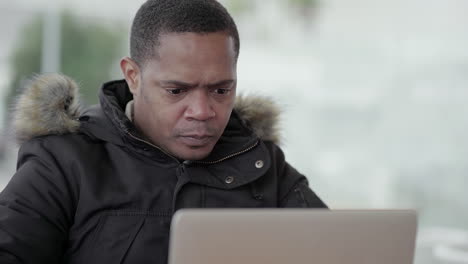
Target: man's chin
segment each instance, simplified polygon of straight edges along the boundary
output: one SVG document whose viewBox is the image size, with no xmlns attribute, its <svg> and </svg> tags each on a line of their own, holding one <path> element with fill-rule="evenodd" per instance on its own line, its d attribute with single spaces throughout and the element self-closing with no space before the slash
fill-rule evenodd
<svg viewBox="0 0 468 264">
<path fill-rule="evenodd" d="M 201 160 L 209 156 L 213 149 L 216 142 L 215 138 L 213 137 L 202 139 L 196 139 L 188 137 L 179 137 L 173 142 L 172 148 L 170 152 L 178 158 L 184 160 L 193 160 L 191 161 Z"/>
</svg>

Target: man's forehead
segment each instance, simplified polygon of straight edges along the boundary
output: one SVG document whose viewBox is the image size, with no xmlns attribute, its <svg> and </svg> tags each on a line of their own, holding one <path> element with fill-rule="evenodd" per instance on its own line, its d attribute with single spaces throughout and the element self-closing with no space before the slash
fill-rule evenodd
<svg viewBox="0 0 468 264">
<path fill-rule="evenodd" d="M 161 53 L 167 51 L 175 50 L 192 51 L 203 48 L 208 46 L 213 49 L 224 49 L 229 51 L 230 53 L 235 54 L 234 39 L 228 33 L 223 31 L 217 32 L 203 33 L 191 32 L 178 32 L 162 33 L 159 35 L 158 42 L 153 48 L 156 58 Z"/>
</svg>

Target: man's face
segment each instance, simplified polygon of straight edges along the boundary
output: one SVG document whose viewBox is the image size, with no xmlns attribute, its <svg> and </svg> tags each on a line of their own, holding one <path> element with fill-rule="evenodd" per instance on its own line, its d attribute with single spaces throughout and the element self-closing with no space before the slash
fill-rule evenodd
<svg viewBox="0 0 468 264">
<path fill-rule="evenodd" d="M 134 121 L 139 129 L 156 145 L 178 158 L 186 160 L 199 160 L 208 156 L 225 129 L 233 108 L 236 91 L 236 59 L 233 39 L 223 32 L 205 34 L 189 33 L 168 33 L 160 36 L 160 45 L 155 47 L 157 55 L 146 63 L 134 76 L 139 79 L 129 87 L 134 96 Z"/>
</svg>

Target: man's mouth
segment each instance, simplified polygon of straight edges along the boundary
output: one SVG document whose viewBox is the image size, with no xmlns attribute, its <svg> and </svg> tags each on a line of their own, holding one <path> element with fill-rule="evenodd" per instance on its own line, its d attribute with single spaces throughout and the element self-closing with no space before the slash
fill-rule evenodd
<svg viewBox="0 0 468 264">
<path fill-rule="evenodd" d="M 212 135 L 200 134 L 190 134 L 188 135 L 183 135 L 179 136 L 179 139 L 184 143 L 189 146 L 194 147 L 199 147 L 203 146 L 207 144 L 214 138 Z"/>
</svg>

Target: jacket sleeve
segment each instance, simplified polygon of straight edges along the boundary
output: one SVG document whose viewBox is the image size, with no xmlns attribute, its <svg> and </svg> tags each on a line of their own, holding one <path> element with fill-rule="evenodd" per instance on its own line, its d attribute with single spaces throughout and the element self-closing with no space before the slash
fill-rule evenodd
<svg viewBox="0 0 468 264">
<path fill-rule="evenodd" d="M 308 181 L 304 176 L 300 174 L 293 168 L 288 164 L 285 165 L 289 167 L 288 170 L 293 171 L 289 173 L 296 173 L 300 175 L 298 180 L 280 200 L 280 207 L 298 208 L 328 208 L 326 204 L 314 193 L 309 186 Z"/>
<path fill-rule="evenodd" d="M 309 186 L 307 178 L 286 162 L 283 152 L 279 147 L 275 146 L 275 151 L 274 158 L 278 171 L 278 178 L 280 179 L 279 196 L 279 207 L 296 208 L 328 208 L 326 204 L 315 194 Z"/>
<path fill-rule="evenodd" d="M 17 171 L 0 195 L 0 263 L 59 263 L 63 254 L 64 246 L 67 241 L 68 229 L 73 218 L 73 199 L 71 199 L 70 182 L 65 179 L 63 171 L 58 165 L 54 156 L 45 148 L 46 142 L 41 139 L 35 139 L 24 144 L 20 150 L 18 160 Z"/>
</svg>

